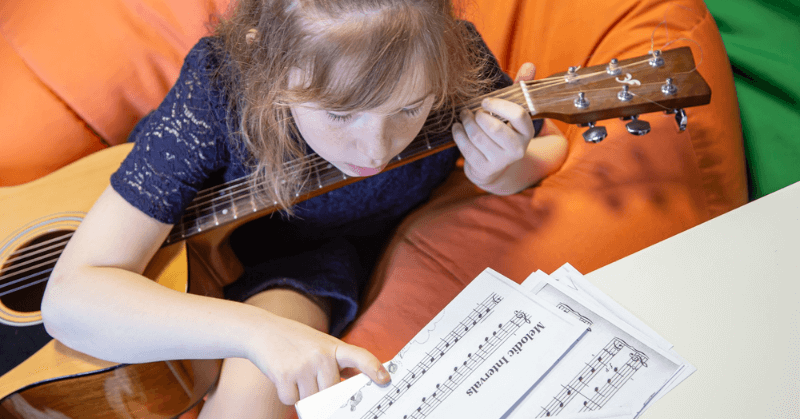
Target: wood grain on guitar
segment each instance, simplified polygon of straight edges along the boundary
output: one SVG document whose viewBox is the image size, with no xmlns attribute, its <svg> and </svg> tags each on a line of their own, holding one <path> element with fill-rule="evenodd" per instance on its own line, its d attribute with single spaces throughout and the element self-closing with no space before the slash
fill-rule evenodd
<svg viewBox="0 0 800 419">
<path fill-rule="evenodd" d="M 50 271 L 73 232 L 109 182 L 109 178 L 133 146 L 127 143 L 95 153 L 32 183 L 0 189 L 0 226 L 0 337 L 6 336 L 41 341 L 40 350 L 30 355 L 9 356 L 12 365 L 0 365 L 0 418 L 80 417 L 84 418 L 107 417 L 117 411 L 121 417 L 174 417 L 194 405 L 210 389 L 218 377 L 221 361 L 173 361 L 136 365 L 122 365 L 99 360 L 76 352 L 48 338 L 41 327 L 40 302 Z M 597 121 L 614 118 L 629 118 L 640 122 L 628 131 L 638 135 L 649 131 L 636 116 L 657 111 L 679 112 L 682 108 L 708 104 L 712 92 L 696 70 L 690 48 L 684 47 L 593 67 L 575 69 L 543 79 L 517 84 L 469 101 L 463 106 L 475 110 L 487 95 L 514 101 L 529 110 L 532 116 L 551 118 L 569 123 L 589 125 L 592 135 L 586 136 L 587 141 L 599 141 L 603 136 Z M 221 287 L 235 280 L 242 270 L 227 244 L 230 233 L 246 222 L 277 210 L 273 204 L 258 198 L 258 187 L 247 177 L 200 192 L 146 270 L 144 275 L 171 289 L 216 297 L 221 296 Z M 449 119 L 433 114 L 415 141 L 389 165 L 388 170 L 453 146 L 451 138 L 433 142 L 430 133 L 448 128 Z M 308 173 L 308 185 L 297 195 L 300 201 L 359 180 L 345 176 L 331 165 L 314 165 L 322 168 Z M 678 128 L 685 128 L 684 113 Z"/>
</svg>

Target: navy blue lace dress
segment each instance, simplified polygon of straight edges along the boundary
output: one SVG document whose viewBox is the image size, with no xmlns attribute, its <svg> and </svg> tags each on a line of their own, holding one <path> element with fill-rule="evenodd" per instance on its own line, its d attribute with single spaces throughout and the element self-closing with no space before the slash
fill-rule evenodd
<svg viewBox="0 0 800 419">
<path fill-rule="evenodd" d="M 231 245 L 245 267 L 245 273 L 225 290 L 226 298 L 242 301 L 259 292 L 273 287 L 288 287 L 312 296 L 325 298 L 331 302 L 330 333 L 338 337 L 357 313 L 360 294 L 385 241 L 404 215 L 429 198 L 431 193 L 450 173 L 458 156 L 456 147 L 341 188 L 297 204 L 294 218 L 278 215 L 263 217 L 240 227 L 231 235 Z M 160 106 L 136 125 L 130 137 L 135 147 L 111 179 L 111 185 L 122 197 L 147 214 L 165 223 L 176 223 L 198 191 L 210 186 L 212 181 L 225 182 L 247 175 L 246 160 L 232 145 L 226 121 L 226 101 L 221 91 L 211 87 L 210 75 L 218 69 L 221 57 L 215 56 L 211 38 L 203 38 L 188 54 L 178 79 Z M 498 89 L 512 83 L 491 59 Z"/>
</svg>

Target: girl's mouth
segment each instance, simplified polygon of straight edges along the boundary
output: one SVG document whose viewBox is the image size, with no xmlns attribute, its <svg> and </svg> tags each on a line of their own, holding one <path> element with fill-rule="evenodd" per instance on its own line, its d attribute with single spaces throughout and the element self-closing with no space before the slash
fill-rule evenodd
<svg viewBox="0 0 800 419">
<path fill-rule="evenodd" d="M 346 166 L 351 172 L 356 174 L 356 176 L 363 177 L 372 176 L 377 174 L 381 172 L 387 165 L 380 166 L 382 167 L 372 168 L 357 166 L 345 163 Z"/>
</svg>

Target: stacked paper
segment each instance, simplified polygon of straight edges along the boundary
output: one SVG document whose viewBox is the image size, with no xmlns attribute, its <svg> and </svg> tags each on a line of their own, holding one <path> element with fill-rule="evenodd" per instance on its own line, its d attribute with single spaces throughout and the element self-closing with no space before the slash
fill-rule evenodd
<svg viewBox="0 0 800 419">
<path fill-rule="evenodd" d="M 696 370 L 673 351 L 670 344 L 587 281 L 569 264 L 549 275 L 539 271 L 531 275 L 520 285 L 489 269 L 483 272 L 402 349 L 393 360 L 385 364 L 393 381 L 386 387 L 377 386 L 362 374 L 298 402 L 296 406 L 300 419 L 377 418 L 525 418 L 558 416 L 562 418 L 634 418 Z"/>
</svg>

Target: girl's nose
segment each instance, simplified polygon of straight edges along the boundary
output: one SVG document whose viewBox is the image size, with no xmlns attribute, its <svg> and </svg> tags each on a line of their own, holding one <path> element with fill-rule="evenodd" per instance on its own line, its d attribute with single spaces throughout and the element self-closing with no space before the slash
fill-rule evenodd
<svg viewBox="0 0 800 419">
<path fill-rule="evenodd" d="M 391 148 L 391 141 L 390 124 L 386 117 L 376 117 L 367 123 L 358 142 L 359 151 L 371 160 L 375 166 L 385 163 L 390 158 Z"/>
</svg>

